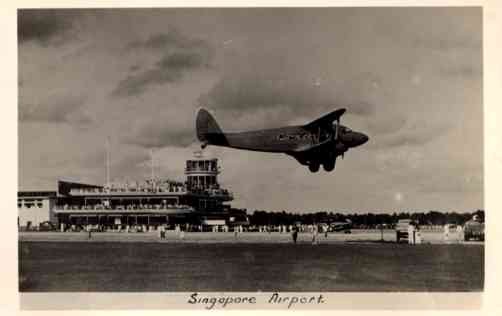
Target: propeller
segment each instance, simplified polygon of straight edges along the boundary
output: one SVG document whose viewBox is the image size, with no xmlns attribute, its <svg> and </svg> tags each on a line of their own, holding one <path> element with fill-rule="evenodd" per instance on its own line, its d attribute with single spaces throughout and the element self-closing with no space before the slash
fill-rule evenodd
<svg viewBox="0 0 502 316">
<path fill-rule="evenodd" d="M 334 121 L 336 121 L 335 130 L 334 141 L 335 139 L 335 148 L 339 147 L 339 145 L 343 146 L 343 143 L 339 142 L 340 124 L 340 117 L 339 117 Z M 344 152 L 342 149 L 341 157 L 342 155 L 342 160 L 344 157 Z"/>
<path fill-rule="evenodd" d="M 338 141 L 339 131 L 340 122 L 340 118 L 339 117 L 336 119 L 335 134 L 335 141 Z"/>
</svg>

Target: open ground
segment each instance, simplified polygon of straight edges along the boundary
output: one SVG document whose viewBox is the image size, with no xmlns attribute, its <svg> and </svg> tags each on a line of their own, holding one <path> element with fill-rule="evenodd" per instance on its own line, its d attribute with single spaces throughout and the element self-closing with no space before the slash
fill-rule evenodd
<svg viewBox="0 0 502 316">
<path fill-rule="evenodd" d="M 425 244 L 413 246 L 391 242 L 393 235 L 391 231 L 384 233 L 384 242 L 379 241 L 381 235 L 376 232 L 356 232 L 352 234 L 330 234 L 327 239 L 320 235 L 320 243 L 312 246 L 310 234 L 301 234 L 297 245 L 292 244 L 290 234 L 246 233 L 236 237 L 231 233 L 186 233 L 182 238 L 171 232 L 165 242 L 159 242 L 156 234 L 95 233 L 89 241 L 84 233 L 24 233 L 20 235 L 19 250 L 19 286 L 21 292 L 100 292 L 104 292 L 239 291 L 406 291 L 482 291 L 484 282 L 484 247 L 482 243 L 440 243 L 441 237 L 431 234 L 428 242 L 425 234 Z"/>
</svg>

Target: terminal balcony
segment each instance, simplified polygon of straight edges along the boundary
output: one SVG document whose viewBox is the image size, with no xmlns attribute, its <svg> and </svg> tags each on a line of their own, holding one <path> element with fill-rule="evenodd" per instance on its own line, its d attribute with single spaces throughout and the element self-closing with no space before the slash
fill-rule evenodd
<svg viewBox="0 0 502 316">
<path fill-rule="evenodd" d="M 185 169 L 185 173 L 186 175 L 197 174 L 210 174 L 212 175 L 221 173 L 221 169 L 220 167 L 214 168 L 193 167 L 186 167 Z"/>
<path fill-rule="evenodd" d="M 110 206 L 100 205 L 60 205 L 55 208 L 54 212 L 58 214 L 159 214 L 163 215 L 178 214 L 176 215 L 193 213 L 195 210 L 191 207 L 187 205 L 154 205 L 150 204 L 142 205 L 130 205 L 126 206 L 122 205 Z"/>
<path fill-rule="evenodd" d="M 124 195 L 124 196 L 133 195 L 178 195 L 187 193 L 187 188 L 184 186 L 178 186 L 180 187 L 166 188 L 126 188 L 93 188 L 89 189 L 77 188 L 70 190 L 70 195 L 75 196 L 91 196 Z"/>
<path fill-rule="evenodd" d="M 218 199 L 224 201 L 230 201 L 234 200 L 234 198 L 233 193 L 225 189 L 198 189 L 194 188 L 190 190 L 190 194 L 203 197 L 210 197 Z"/>
</svg>

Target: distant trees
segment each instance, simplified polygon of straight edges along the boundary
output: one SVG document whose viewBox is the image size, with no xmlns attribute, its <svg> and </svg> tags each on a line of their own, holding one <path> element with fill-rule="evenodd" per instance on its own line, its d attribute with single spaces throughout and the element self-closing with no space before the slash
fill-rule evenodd
<svg viewBox="0 0 502 316">
<path fill-rule="evenodd" d="M 463 224 L 470 219 L 476 214 L 484 221 L 484 210 L 479 210 L 470 213 L 444 212 L 433 211 L 414 213 L 403 212 L 397 213 L 377 213 L 345 214 L 329 212 L 293 213 L 284 211 L 278 212 L 273 212 L 262 210 L 257 210 L 248 216 L 251 225 L 291 225 L 297 223 L 305 224 L 343 222 L 348 219 L 352 222 L 354 227 L 359 227 L 374 228 L 380 225 L 386 225 L 390 226 L 396 223 L 400 219 L 410 218 L 416 221 L 421 225 L 443 225 L 447 223 L 458 224 Z"/>
</svg>

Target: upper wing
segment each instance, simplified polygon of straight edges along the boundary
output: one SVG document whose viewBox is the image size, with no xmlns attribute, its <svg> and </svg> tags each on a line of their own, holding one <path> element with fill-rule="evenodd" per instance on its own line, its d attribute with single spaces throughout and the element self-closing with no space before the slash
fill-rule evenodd
<svg viewBox="0 0 502 316">
<path fill-rule="evenodd" d="M 332 124 L 333 120 L 337 120 L 346 112 L 346 108 L 341 108 L 336 110 L 321 117 L 309 123 L 304 126 L 305 128 L 310 129 L 315 128 L 319 126 L 324 126 Z"/>
</svg>

